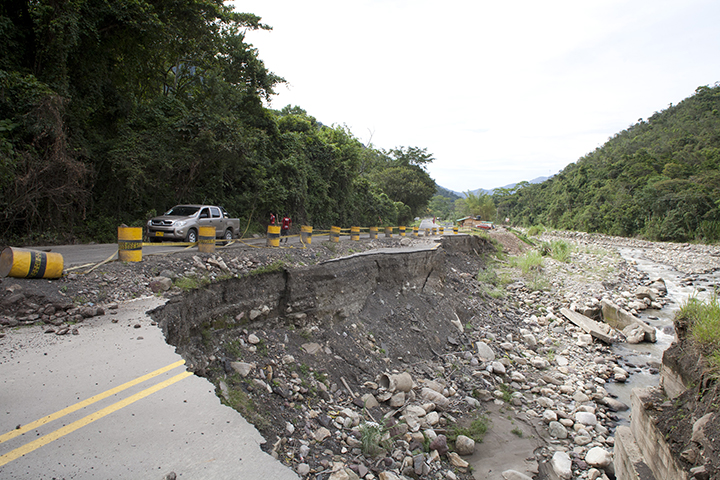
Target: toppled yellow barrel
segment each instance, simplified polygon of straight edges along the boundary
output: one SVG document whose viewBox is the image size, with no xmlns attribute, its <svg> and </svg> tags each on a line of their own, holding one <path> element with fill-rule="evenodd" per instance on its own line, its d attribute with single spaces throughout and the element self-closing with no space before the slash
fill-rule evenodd
<svg viewBox="0 0 720 480">
<path fill-rule="evenodd" d="M 8 276 L 18 278 L 35 278 L 56 279 L 62 276 L 64 265 L 64 261 L 62 255 L 58 253 L 46 252 L 22 248 L 6 247 L 0 255 L 0 277 Z"/>
</svg>

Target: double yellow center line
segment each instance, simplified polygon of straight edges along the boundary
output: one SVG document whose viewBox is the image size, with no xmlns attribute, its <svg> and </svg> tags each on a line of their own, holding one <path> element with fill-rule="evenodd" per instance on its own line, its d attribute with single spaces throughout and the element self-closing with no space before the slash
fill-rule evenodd
<svg viewBox="0 0 720 480">
<path fill-rule="evenodd" d="M 153 386 L 115 403 L 83 418 L 60 428 L 6 454 L 0 456 L 0 467 L 55 440 L 133 403 L 175 383 L 191 375 L 191 372 L 185 371 Z M 154 371 L 87 399 L 16 429 L 6 433 L 0 436 L 0 444 L 25 433 L 92 404 L 183 365 L 185 361 L 181 360 L 162 368 Z"/>
</svg>

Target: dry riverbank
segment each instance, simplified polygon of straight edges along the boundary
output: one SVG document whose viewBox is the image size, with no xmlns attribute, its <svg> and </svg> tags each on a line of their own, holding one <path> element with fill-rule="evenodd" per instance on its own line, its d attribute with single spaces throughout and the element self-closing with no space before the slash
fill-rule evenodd
<svg viewBox="0 0 720 480">
<path fill-rule="evenodd" d="M 531 249 L 508 231 L 489 234 L 506 253 L 496 253 L 487 240 L 463 249 L 444 244 L 420 281 L 404 281 L 400 270 L 389 276 L 379 275 L 375 289 L 353 299 L 358 308 L 346 316 L 318 318 L 315 307 L 287 304 L 281 312 L 276 305 L 258 300 L 231 313 L 227 310 L 186 341 L 194 346 L 186 349 L 197 373 L 209 377 L 219 394 L 257 425 L 268 441 L 267 446 L 282 461 L 309 478 L 539 478 L 551 470 L 560 477 L 595 478 L 610 475 L 617 410 L 621 408 L 604 387 L 609 382 L 631 381 L 634 368 L 658 371 L 659 365 L 629 365 L 569 321 L 559 311 L 566 307 L 593 316 L 604 299 L 625 307 L 648 305 L 636 293 L 657 279 L 647 278 L 617 254 L 617 246 L 638 245 L 638 241 L 569 233 L 540 238 L 549 241 L 561 239 L 573 247 L 566 262 L 547 257 L 526 271 L 513 258 Z M 321 243 L 308 249 L 226 249 L 212 256 L 197 253 L 147 258 L 140 264 L 108 264 L 87 275 L 74 274 L 56 282 L 3 279 L 0 344 L 12 345 L 24 330 L 19 325 L 44 322 L 47 338 L 62 341 L 59 333 L 82 335 L 83 323 L 108 312 L 125 299 L 145 295 L 168 295 L 173 306 L 188 300 L 180 287 L 191 278 L 258 286 L 263 275 L 232 279 L 265 270 L 267 275 L 293 276 L 298 269 L 311 269 L 329 259 L 381 247 L 404 248 L 434 239 L 384 239 L 340 244 Z M 693 273 L 713 270 L 719 257 L 711 247 L 643 243 L 649 253 Z M 458 447 L 457 434 L 472 437 L 471 421 L 481 419 L 489 428 L 487 443 Z M 336 284 L 333 296 L 341 297 L 369 280 L 367 266 L 347 260 L 345 266 L 364 269 L 349 284 Z M 410 374 L 410 390 L 401 391 L 385 384 L 383 374 Z M 385 439 L 374 453 L 366 446 L 368 426 L 377 425 Z M 497 444 L 516 455 L 492 453 Z M 657 292 L 654 307 L 662 307 L 662 292 Z M 617 331 L 608 331 L 619 342 L 625 337 Z M 165 321 L 162 312 L 156 314 L 161 325 Z"/>
</svg>

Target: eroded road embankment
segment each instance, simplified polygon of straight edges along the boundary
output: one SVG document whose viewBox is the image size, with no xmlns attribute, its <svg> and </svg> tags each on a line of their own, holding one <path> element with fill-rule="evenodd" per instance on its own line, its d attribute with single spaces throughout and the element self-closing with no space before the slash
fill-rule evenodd
<svg viewBox="0 0 720 480">
<path fill-rule="evenodd" d="M 487 251 L 488 247 L 475 237 L 448 239 L 439 251 L 434 248 L 418 250 L 398 249 L 370 255 L 357 255 L 308 267 L 290 269 L 280 268 L 276 271 L 220 282 L 171 300 L 158 316 L 169 343 L 177 346 L 179 350 L 200 372 L 209 366 L 208 359 L 213 350 L 244 329 L 282 329 L 304 343 L 314 330 L 329 328 L 347 328 L 345 322 L 361 320 L 372 325 L 376 337 L 385 344 L 387 356 L 392 358 L 403 357 L 406 363 L 433 356 L 432 349 L 442 350 L 446 342 L 445 336 L 437 339 L 439 324 L 446 328 L 455 311 L 462 321 L 475 314 L 465 306 L 458 305 L 455 298 L 445 298 L 448 265 L 445 259 L 455 251 Z M 476 254 L 471 270 L 476 272 L 483 259 Z M 408 327 L 409 336 L 399 335 L 398 328 Z M 212 347 L 208 348 L 212 336 Z"/>
<path fill-rule="evenodd" d="M 218 388 L 218 394 L 258 427 L 268 441 L 267 449 L 303 476 L 349 467 L 358 474 L 365 472 L 423 475 L 457 475 L 471 478 L 466 461 L 456 455 L 444 456 L 447 449 L 427 447 L 433 441 L 445 442 L 453 425 L 474 419 L 484 411 L 472 393 L 479 391 L 487 395 L 493 384 L 475 370 L 479 367 L 473 340 L 493 330 L 500 336 L 518 321 L 513 310 L 500 301 L 487 296 L 473 279 L 496 250 L 489 240 L 472 236 L 443 238 L 441 245 L 356 255 L 307 267 L 285 269 L 219 282 L 174 299 L 153 314 L 164 331 L 168 342 L 175 345 L 193 371 L 210 379 Z M 395 371 L 411 373 L 414 388 L 402 393 L 378 386 L 377 380 L 383 373 Z M 367 422 L 378 422 L 385 437 L 378 452 L 371 454 L 363 443 Z M 528 451 L 523 451 L 517 469 L 523 470 Z"/>
</svg>

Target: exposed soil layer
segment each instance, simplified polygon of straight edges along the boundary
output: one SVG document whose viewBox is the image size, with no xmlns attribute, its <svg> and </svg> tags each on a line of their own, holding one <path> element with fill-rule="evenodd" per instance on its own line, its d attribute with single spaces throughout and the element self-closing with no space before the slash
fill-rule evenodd
<svg viewBox="0 0 720 480">
<path fill-rule="evenodd" d="M 679 375 L 688 389 L 674 399 L 669 399 L 658 390 L 652 405 L 645 405 L 648 409 L 655 410 L 654 415 L 657 420 L 657 426 L 664 435 L 671 450 L 682 466 L 689 472 L 694 472 L 700 466 L 703 473 L 693 478 L 720 478 L 720 386 L 718 382 L 717 371 L 713 371 L 700 348 L 687 333 L 688 326 L 684 320 L 676 318 L 675 323 L 678 341 L 664 352 L 663 363 Z"/>
<path fill-rule="evenodd" d="M 359 398 L 378 391 L 378 374 L 409 371 L 416 382 L 404 405 L 423 400 L 415 397 L 428 382 L 457 393 L 433 429 L 439 434 L 450 433 L 454 424 L 464 425 L 490 405 L 503 385 L 511 385 L 508 374 L 502 379 L 486 370 L 490 362 L 472 366 L 476 341 L 482 340 L 513 361 L 509 369 L 522 371 L 533 388 L 517 399 L 525 409 L 557 379 L 518 363 L 518 328 L 549 333 L 551 343 L 519 348 L 525 353 L 549 358 L 567 346 L 569 352 L 577 352 L 572 326 L 557 331 L 538 323 L 572 302 L 582 308 L 583 300 L 627 288 L 646 280 L 624 262 L 614 271 L 615 258 L 593 257 L 594 245 L 619 245 L 633 240 L 568 234 L 580 246 L 569 265 L 546 260 L 546 270 L 553 280 L 544 292 L 533 290 L 528 279 L 516 279 L 498 296 L 488 281 L 477 279 L 492 258 L 494 245 L 515 256 L 529 247 L 508 231 L 490 231 L 490 240 L 476 238 L 446 242 L 434 253 L 410 251 L 414 245 L 435 245 L 435 238 L 387 238 L 357 242 L 318 242 L 306 249 L 227 248 L 214 255 L 185 252 L 167 256 L 147 256 L 138 264 L 109 263 L 88 274 L 71 274 L 56 281 L 3 278 L 0 296 L 0 338 L 17 325 L 37 323 L 75 325 L 82 335 L 83 314 L 132 298 L 161 293 L 169 298 L 166 308 L 154 313 L 170 341 L 187 360 L 191 369 L 213 381 L 220 397 L 258 427 L 268 441 L 265 447 L 295 469 L 301 461 L 310 465 L 310 477 L 324 478 L 338 459 L 357 468 L 362 463 L 349 443 L 356 444 L 357 439 L 332 436 L 319 442 L 313 438 L 323 426 L 338 433 L 348 406 L 366 419 L 382 420 L 387 414 L 393 435 L 400 435 L 399 408 L 389 409 L 385 399 L 377 407 L 363 408 Z M 688 468 L 705 461 L 713 476 L 717 471 L 717 417 L 705 426 L 708 445 L 690 441 L 694 422 L 708 412 L 717 411 L 717 389 L 706 373 L 698 371 L 691 390 L 674 402 L 658 400 L 656 409 L 678 456 L 693 446 L 700 453 L 685 463 Z M 187 292 L 175 286 L 163 293 L 156 292 L 159 277 L 201 277 L 210 282 Z M 391 450 L 364 463 L 372 470 L 405 471 Z M 685 342 L 667 356 L 691 370 L 701 364 Z M 460 478 L 470 478 L 470 472 L 450 465 L 444 456 L 430 478 L 442 478 L 450 470 Z M 593 357 L 612 358 L 608 348 L 593 344 L 585 349 L 584 364 L 593 364 Z M 360 252 L 398 246 L 406 250 L 398 255 L 359 257 Z M 674 258 L 692 257 L 693 245 L 669 250 Z M 428 451 L 416 438 L 403 447 L 405 452 Z M 515 349 L 503 353 L 497 348 L 512 335 Z M 608 427 L 612 429 L 613 414 L 598 405 Z M 478 391 L 490 396 L 475 404 L 468 398 Z M 239 373 L 239 364 L 249 365 L 253 373 L 247 376 Z M 523 430 L 525 423 L 510 423 L 509 429 Z M 573 456 L 574 466 L 584 470 L 581 458 Z M 665 252 L 666 246 L 656 244 L 653 251 Z M 223 259 L 228 271 L 215 266 Z"/>
<path fill-rule="evenodd" d="M 245 414 L 268 440 L 267 447 L 283 458 L 284 446 L 279 440 L 288 437 L 287 424 L 310 433 L 331 420 L 323 413 L 310 423 L 303 420 L 308 409 L 324 412 L 330 404 L 363 404 L 360 397 L 376 390 L 372 387 L 381 373 L 396 370 L 417 372 L 417 376 L 439 379 L 448 384 L 452 382 L 468 392 L 488 386 L 482 378 L 473 378 L 462 371 L 439 373 L 431 367 L 432 361 L 442 361 L 443 355 L 460 347 L 472 351 L 474 346 L 465 332 L 481 326 L 488 330 L 517 322 L 513 312 L 492 299 L 477 296 L 478 291 L 470 291 L 463 277 L 476 275 L 485 263 L 485 257 L 496 252 L 490 242 L 478 237 L 447 238 L 437 250 L 413 251 L 398 250 L 390 254 L 359 255 L 306 267 L 287 269 L 221 282 L 176 298 L 153 314 L 165 331 L 168 342 L 176 346 L 194 371 L 211 379 L 227 402 Z M 322 460 L 328 461 L 343 448 L 326 439 L 322 451 L 310 456 L 309 464 L 314 471 L 323 471 Z M 264 383 L 247 381 L 233 369 L 233 362 L 240 361 L 264 372 Z M 378 406 L 367 409 L 367 419 L 381 419 L 393 409 Z M 470 406 L 464 403 L 453 406 L 455 414 L 461 416 L 468 413 Z M 259 340 L 252 349 L 246 348 L 252 343 L 251 334 Z"/>
</svg>

